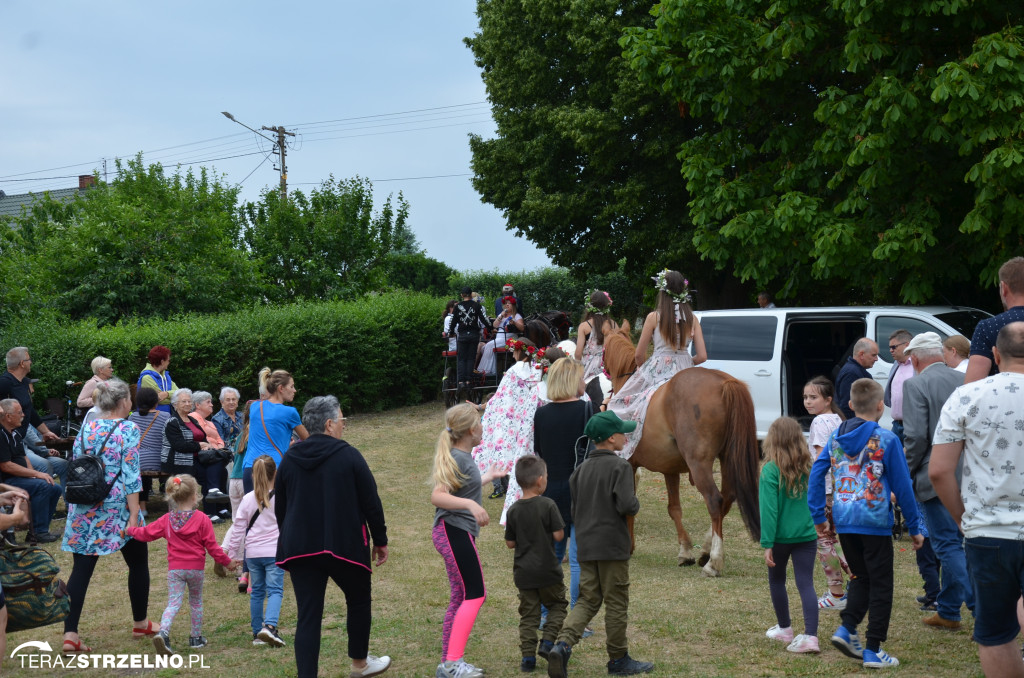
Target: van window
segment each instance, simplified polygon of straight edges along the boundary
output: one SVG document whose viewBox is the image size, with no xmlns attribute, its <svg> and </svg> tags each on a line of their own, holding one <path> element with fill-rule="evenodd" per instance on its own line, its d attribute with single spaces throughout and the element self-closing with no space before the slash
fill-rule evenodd
<svg viewBox="0 0 1024 678">
<path fill-rule="evenodd" d="M 893 364 L 894 359 L 888 348 L 889 344 L 889 336 L 898 329 L 907 329 L 912 336 L 925 332 L 936 332 L 944 341 L 949 335 L 932 325 L 923 321 L 903 316 L 879 316 L 876 322 L 876 335 L 875 339 L 879 348 L 879 358 Z"/>
<path fill-rule="evenodd" d="M 943 313 L 936 313 L 935 317 L 951 326 L 966 338 L 971 339 L 978 323 L 982 320 L 991 316 L 991 314 L 975 309 L 965 309 L 967 308 Z"/>
<path fill-rule="evenodd" d="M 767 361 L 773 358 L 778 320 L 775 315 L 765 316 L 744 315 L 729 317 L 705 317 L 701 319 L 701 326 L 709 360 L 752 361 Z"/>
</svg>

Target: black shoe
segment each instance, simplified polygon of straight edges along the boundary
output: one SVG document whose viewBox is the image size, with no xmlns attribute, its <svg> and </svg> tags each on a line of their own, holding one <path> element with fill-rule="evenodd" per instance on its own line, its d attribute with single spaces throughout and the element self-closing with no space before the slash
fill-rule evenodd
<svg viewBox="0 0 1024 678">
<path fill-rule="evenodd" d="M 28 542 L 32 544 L 51 543 L 57 541 L 59 537 L 49 532 L 39 532 L 37 533 L 30 533 L 28 537 Z"/>
<path fill-rule="evenodd" d="M 563 642 L 557 642 L 549 652 L 547 657 L 549 678 L 565 678 L 568 676 L 567 665 L 572 653 L 572 648 Z"/>
<path fill-rule="evenodd" d="M 532 656 L 528 657 L 522 657 L 520 667 L 520 671 L 526 673 L 533 672 L 536 667 L 536 658 Z"/>
<path fill-rule="evenodd" d="M 654 664 L 650 662 L 644 662 L 633 659 L 627 654 L 616 660 L 612 660 L 607 663 L 608 673 L 611 675 L 632 675 L 651 672 L 654 668 Z"/>
<path fill-rule="evenodd" d="M 930 600 L 922 604 L 920 608 L 921 611 L 937 611 L 937 606 L 934 600 Z"/>
<path fill-rule="evenodd" d="M 543 659 L 547 660 L 550 652 L 554 645 L 553 641 L 545 640 L 541 640 L 539 645 L 538 654 Z"/>
</svg>

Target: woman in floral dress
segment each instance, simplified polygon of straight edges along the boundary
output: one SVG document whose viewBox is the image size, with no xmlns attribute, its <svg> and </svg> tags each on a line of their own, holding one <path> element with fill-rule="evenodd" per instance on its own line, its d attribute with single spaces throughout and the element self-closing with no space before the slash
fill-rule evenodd
<svg viewBox="0 0 1024 678">
<path fill-rule="evenodd" d="M 585 305 L 585 315 L 577 331 L 577 339 L 575 355 L 575 359 L 581 361 L 584 367 L 583 380 L 586 385 L 603 373 L 603 347 L 604 335 L 607 331 L 616 329 L 616 324 L 606 315 L 613 302 L 607 292 L 594 289 Z"/>
<path fill-rule="evenodd" d="M 677 271 L 663 270 L 654 279 L 658 291 L 657 310 L 647 314 L 636 349 L 637 370 L 611 399 L 607 408 L 624 420 L 636 421 L 638 425 L 634 432 L 627 435 L 627 444 L 619 455 L 628 459 L 641 439 L 644 420 L 650 400 L 657 389 L 681 370 L 705 362 L 707 356 L 700 324 L 693 314 L 687 280 Z M 645 355 L 653 337 L 654 353 L 647 359 Z M 696 354 L 691 358 L 687 348 L 692 339 Z"/>
<path fill-rule="evenodd" d="M 88 653 L 92 650 L 81 642 L 78 631 L 79 622 L 90 580 L 99 557 L 120 551 L 128 569 L 128 592 L 134 621 L 131 630 L 133 637 L 151 636 L 159 630 L 148 620 L 147 611 L 150 582 L 147 545 L 121 535 L 124 527 L 140 525 L 138 494 L 141 489 L 138 446 L 141 434 L 137 426 L 125 419 L 132 407 L 128 385 L 116 378 L 97 385 L 94 397 L 101 414 L 82 429 L 74 443 L 73 456 L 93 455 L 104 461 L 106 483 L 114 482 L 107 497 L 96 505 L 69 504 L 62 550 L 72 552 L 73 566 L 67 584 L 70 608 L 64 627 L 63 654 Z"/>
<path fill-rule="evenodd" d="M 542 370 L 536 369 L 531 360 L 537 348 L 528 339 L 510 339 L 507 344 L 514 352 L 515 363 L 505 374 L 497 390 L 488 403 L 481 421 L 483 430 L 481 443 L 471 452 L 479 467 L 484 470 L 494 466 L 509 473 L 509 484 L 505 496 L 505 505 L 501 518 L 502 525 L 508 507 L 522 495 L 521 489 L 511 472 L 519 457 L 533 452 L 534 443 L 533 438 L 534 415 L 540 401 L 537 387 L 542 377 Z"/>
</svg>

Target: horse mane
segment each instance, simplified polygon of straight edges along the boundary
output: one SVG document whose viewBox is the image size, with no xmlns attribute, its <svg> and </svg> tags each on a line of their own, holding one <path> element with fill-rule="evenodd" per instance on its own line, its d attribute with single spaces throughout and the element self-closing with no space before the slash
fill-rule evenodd
<svg viewBox="0 0 1024 678">
<path fill-rule="evenodd" d="M 606 333 L 604 339 L 604 367 L 612 382 L 613 392 L 616 392 L 632 372 L 636 370 L 635 348 L 630 337 L 630 325 L 628 321 L 624 320 L 621 326 Z"/>
</svg>

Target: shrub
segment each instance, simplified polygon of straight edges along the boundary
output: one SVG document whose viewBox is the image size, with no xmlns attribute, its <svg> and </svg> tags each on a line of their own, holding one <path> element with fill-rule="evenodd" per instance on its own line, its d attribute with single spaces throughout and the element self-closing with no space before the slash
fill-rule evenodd
<svg viewBox="0 0 1024 678">
<path fill-rule="evenodd" d="M 83 381 L 91 376 L 90 361 L 98 354 L 112 359 L 116 374 L 130 383 L 136 382 L 150 348 L 160 343 L 172 349 L 170 371 L 179 386 L 210 391 L 216 396 L 223 385 L 235 386 L 245 399 L 257 397 L 257 373 L 263 365 L 292 371 L 298 390 L 295 405 L 300 408 L 310 396 L 336 394 L 346 411 L 375 411 L 422 402 L 436 396 L 439 382 L 439 323 L 445 301 L 422 294 L 405 292 L 366 297 L 353 302 L 306 302 L 213 315 L 187 315 L 166 320 L 128 321 L 98 329 L 94 321 L 15 323 L 5 328 L 0 336 L 4 350 L 19 345 L 29 346 L 34 360 L 33 377 L 41 378 L 36 390 L 37 402 L 63 394 L 65 380 Z"/>
</svg>

